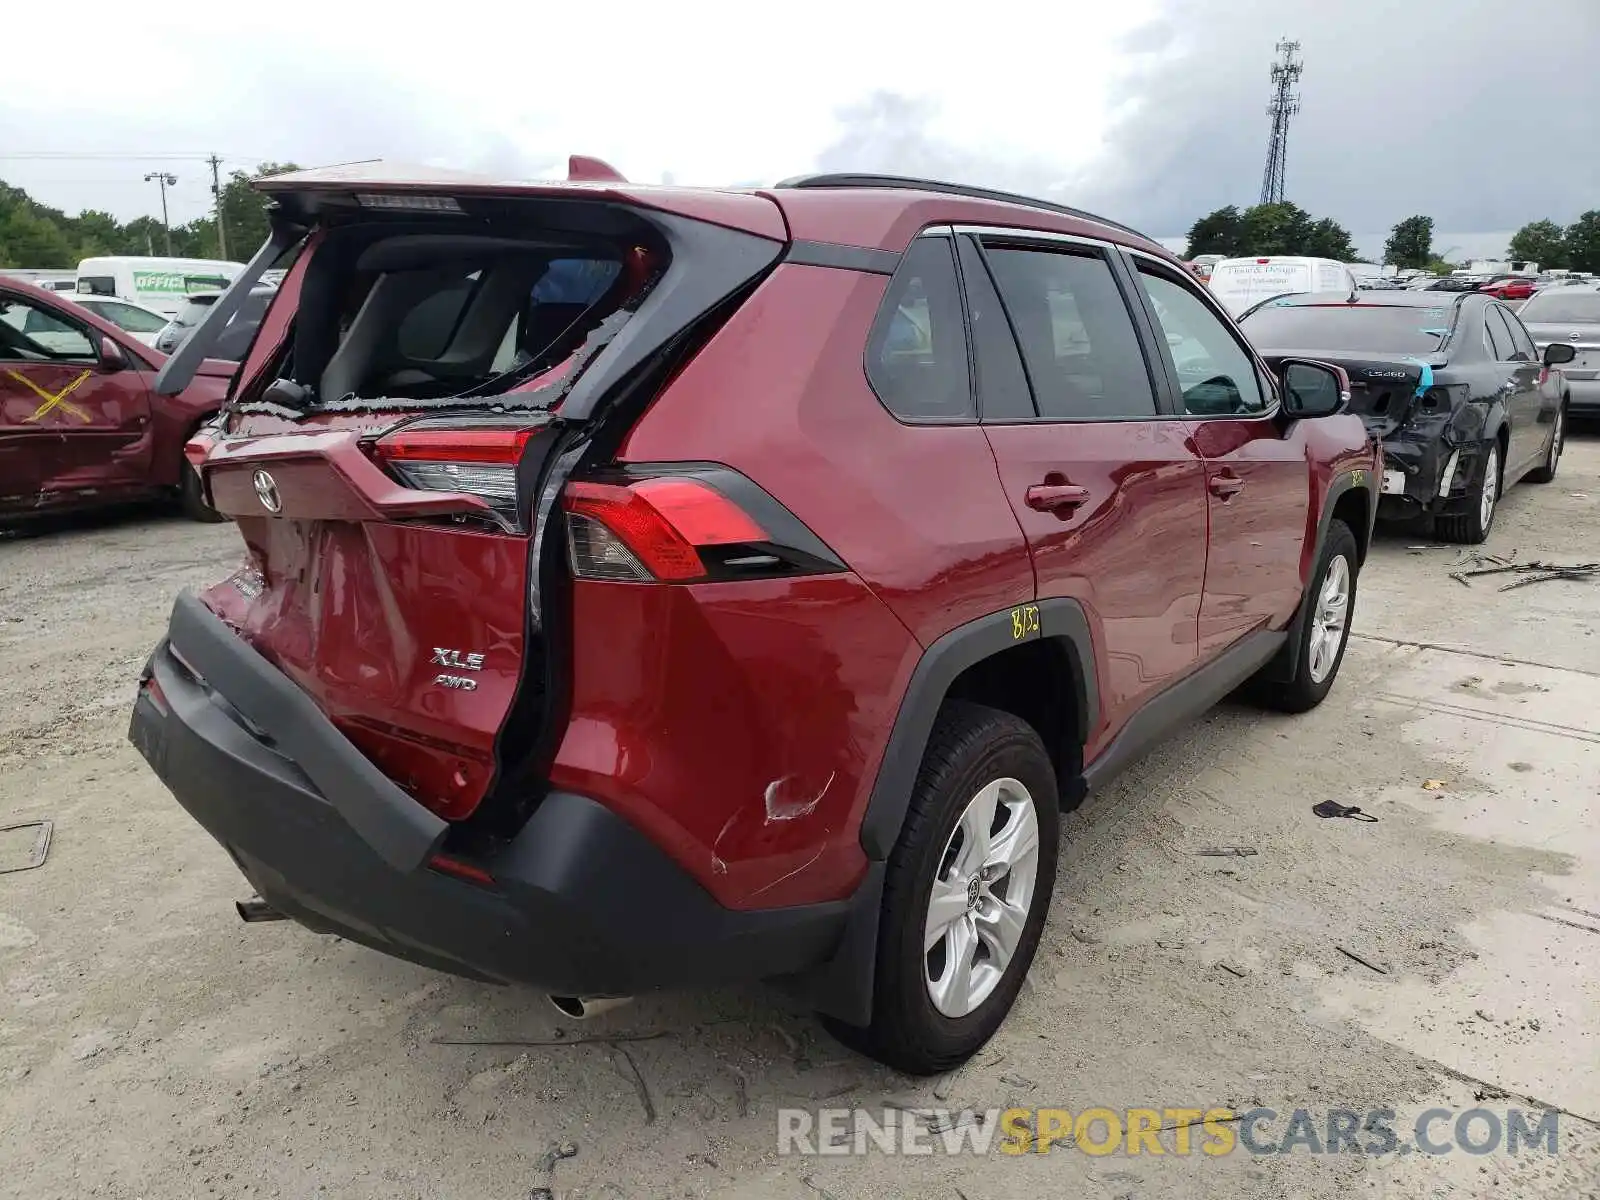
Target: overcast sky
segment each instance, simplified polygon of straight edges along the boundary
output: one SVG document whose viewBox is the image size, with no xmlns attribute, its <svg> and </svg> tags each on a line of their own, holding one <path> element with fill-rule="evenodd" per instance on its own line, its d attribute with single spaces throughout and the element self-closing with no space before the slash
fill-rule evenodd
<svg viewBox="0 0 1600 1200">
<path fill-rule="evenodd" d="M 150 7 L 82 0 L 64 37 L 59 7 L 12 4 L 6 18 L 7 86 L 0 93 L 0 176 L 58 208 L 107 208 L 123 219 L 160 210 L 156 187 L 141 176 L 162 169 L 180 177 L 169 197 L 175 224 L 203 214 L 209 206 L 207 152 L 223 154 L 227 169 L 287 158 L 306 165 L 385 156 L 530 177 L 551 174 L 571 151 L 602 156 L 635 180 L 745 185 L 817 168 L 933 175 L 1053 194 L 1160 235 L 1180 234 L 1204 211 L 1257 200 L 1268 135 L 1268 70 L 1279 36 L 1298 38 L 1306 69 L 1288 151 L 1288 198 L 1361 234 L 1421 211 L 1441 230 L 1509 230 L 1542 216 L 1564 222 L 1600 203 L 1600 0 L 1116 0 L 1115 4 L 1027 0 L 971 13 L 899 0 L 812 0 L 798 9 L 614 0 L 602 7 L 465 0 L 413 10 L 388 5 L 379 21 L 348 0 L 282 8 L 169 0 Z"/>
</svg>

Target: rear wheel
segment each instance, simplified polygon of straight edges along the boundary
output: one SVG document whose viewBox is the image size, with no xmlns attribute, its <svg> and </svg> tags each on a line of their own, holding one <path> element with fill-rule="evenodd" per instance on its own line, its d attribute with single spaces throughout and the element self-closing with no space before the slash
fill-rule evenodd
<svg viewBox="0 0 1600 1200">
<path fill-rule="evenodd" d="M 1053 889 L 1058 848 L 1059 802 L 1053 767 L 1036 730 L 1012 714 L 963 702 L 949 702 L 941 713 L 926 750 L 901 836 L 889 859 L 885 881 L 871 1025 L 861 1028 L 823 1019 L 843 1043 L 896 1069 L 921 1076 L 949 1070 L 966 1060 L 992 1036 L 1010 1010 L 1035 954 Z"/>
<path fill-rule="evenodd" d="M 1302 713 L 1320 704 L 1330 690 L 1340 668 L 1348 637 L 1357 588 L 1358 570 L 1358 545 L 1352 529 L 1340 519 L 1331 520 L 1317 566 L 1302 602 L 1306 609 L 1299 633 L 1293 678 L 1286 682 L 1258 676 L 1249 693 L 1263 705 L 1283 712 Z"/>
<path fill-rule="evenodd" d="M 1564 444 L 1565 424 L 1565 404 L 1557 410 L 1552 425 L 1546 459 L 1540 467 L 1528 473 L 1525 478 L 1531 483 L 1547 483 L 1554 480 Z"/>
<path fill-rule="evenodd" d="M 1442 540 L 1463 544 L 1480 544 L 1486 540 L 1492 527 L 1500 492 L 1501 476 L 1500 448 L 1498 440 L 1491 440 L 1485 447 L 1481 474 L 1477 485 L 1470 497 L 1466 512 L 1437 517 L 1435 521 L 1435 535 Z"/>
<path fill-rule="evenodd" d="M 193 520 L 206 523 L 218 523 L 228 519 L 223 515 L 212 508 L 206 503 L 199 475 L 185 457 L 181 464 L 180 495 L 180 506 L 185 516 Z"/>
</svg>

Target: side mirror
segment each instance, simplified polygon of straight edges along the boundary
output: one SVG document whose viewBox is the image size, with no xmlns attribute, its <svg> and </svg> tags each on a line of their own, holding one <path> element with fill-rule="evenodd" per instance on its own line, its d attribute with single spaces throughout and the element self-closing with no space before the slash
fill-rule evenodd
<svg viewBox="0 0 1600 1200">
<path fill-rule="evenodd" d="M 1344 410 L 1350 399 L 1349 377 L 1341 367 L 1310 360 L 1286 359 L 1279 366 L 1284 412 L 1293 418 L 1314 418 L 1334 415 Z"/>
<path fill-rule="evenodd" d="M 1572 362 L 1576 357 L 1576 349 L 1573 345 L 1565 343 L 1551 343 L 1545 347 L 1542 360 L 1544 365 L 1548 367 L 1562 365 Z"/>
<path fill-rule="evenodd" d="M 121 347 L 115 340 L 109 337 L 102 337 L 100 345 L 100 367 L 107 372 L 119 371 L 128 368 L 128 360 Z"/>
</svg>

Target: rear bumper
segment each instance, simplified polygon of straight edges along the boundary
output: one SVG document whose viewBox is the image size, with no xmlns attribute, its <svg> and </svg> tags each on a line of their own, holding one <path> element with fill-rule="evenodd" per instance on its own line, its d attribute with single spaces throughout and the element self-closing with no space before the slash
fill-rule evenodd
<svg viewBox="0 0 1600 1200">
<path fill-rule="evenodd" d="M 1570 414 L 1583 416 L 1600 416 L 1600 379 L 1592 379 L 1582 380 L 1571 379 L 1567 380 L 1568 410 Z"/>
<path fill-rule="evenodd" d="M 263 899 L 301 923 L 431 967 L 474 978 L 531 984 L 556 994 L 624 995 L 653 988 L 706 985 L 808 972 L 828 960 L 843 933 L 851 901 L 737 912 L 723 907 L 633 826 L 591 798 L 560 792 L 546 796 L 516 838 L 476 864 L 492 874 L 493 885 L 468 882 L 428 866 L 449 829 L 380 774 L 291 683 L 192 597 L 183 597 L 175 608 L 170 630 L 149 661 L 133 713 L 129 737 L 184 808 L 222 844 Z"/>
<path fill-rule="evenodd" d="M 1384 474 L 1378 516 L 1387 519 L 1405 519 L 1428 515 L 1452 514 L 1466 510 L 1482 472 L 1484 457 L 1482 443 L 1452 446 L 1441 438 L 1419 439 L 1402 432 L 1382 441 Z M 1401 483 L 1402 491 L 1391 490 L 1396 482 Z"/>
</svg>

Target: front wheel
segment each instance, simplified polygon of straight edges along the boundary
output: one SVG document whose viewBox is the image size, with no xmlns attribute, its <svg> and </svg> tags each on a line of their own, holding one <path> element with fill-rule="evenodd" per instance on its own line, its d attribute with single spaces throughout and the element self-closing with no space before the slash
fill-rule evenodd
<svg viewBox="0 0 1600 1200">
<path fill-rule="evenodd" d="M 1343 520 L 1333 519 L 1330 524 L 1311 582 L 1303 599 L 1304 616 L 1299 632 L 1293 678 L 1287 682 L 1260 677 L 1254 693 L 1266 706 L 1282 712 L 1301 713 L 1321 704 L 1337 677 L 1348 640 L 1358 581 L 1358 545 L 1353 531 Z"/>
<path fill-rule="evenodd" d="M 1531 483 L 1547 483 L 1554 480 L 1564 444 L 1565 409 L 1564 405 L 1557 409 L 1551 429 L 1545 462 L 1538 468 L 1528 473 L 1525 477 Z"/>
<path fill-rule="evenodd" d="M 941 712 L 926 750 L 901 836 L 887 863 L 871 1022 L 865 1029 L 824 1017 L 825 1024 L 843 1043 L 898 1070 L 921 1076 L 950 1070 L 970 1057 L 993 1035 L 1011 1008 L 1035 954 L 1053 891 L 1058 849 L 1059 805 L 1056 776 L 1036 730 L 1011 713 L 964 702 L 949 702 Z"/>
</svg>

